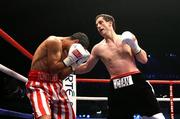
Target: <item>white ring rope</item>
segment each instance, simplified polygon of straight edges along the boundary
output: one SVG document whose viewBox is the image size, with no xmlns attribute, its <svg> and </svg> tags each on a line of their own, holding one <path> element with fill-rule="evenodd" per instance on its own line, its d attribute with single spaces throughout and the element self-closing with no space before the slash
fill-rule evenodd
<svg viewBox="0 0 180 119">
<path fill-rule="evenodd" d="M 8 75 L 12 76 L 12 77 L 24 82 L 27 82 L 29 80 L 27 78 L 18 73 L 17 73 L 14 71 L 8 68 L 1 64 L 0 65 L 0 71 L 1 71 Z M 107 97 L 86 97 L 82 96 L 84 97 L 78 96 L 75 98 L 78 100 L 82 100 L 97 101 L 107 101 Z M 158 101 L 170 101 L 170 98 L 157 98 Z M 180 101 L 180 98 L 173 98 L 173 101 Z"/>
<path fill-rule="evenodd" d="M 83 100 L 94 101 L 106 101 L 109 99 L 106 97 L 86 97 L 82 96 L 84 97 L 79 96 L 75 98 L 78 100 L 82 100 L 83 102 Z M 158 101 L 164 101 L 162 102 L 170 101 L 170 98 L 157 98 Z M 173 98 L 173 101 L 180 101 L 180 98 Z"/>
<path fill-rule="evenodd" d="M 22 81 L 25 82 L 29 81 L 28 80 L 28 79 L 20 74 L 19 74 L 12 70 L 8 68 L 1 64 L 0 65 L 0 71 L 1 71 L 8 75 L 12 76 L 12 77 Z"/>
</svg>

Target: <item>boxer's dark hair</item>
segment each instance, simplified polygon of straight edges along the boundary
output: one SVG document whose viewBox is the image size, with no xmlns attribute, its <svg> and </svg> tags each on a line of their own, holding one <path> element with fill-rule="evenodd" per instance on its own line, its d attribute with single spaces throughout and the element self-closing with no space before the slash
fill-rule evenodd
<svg viewBox="0 0 180 119">
<path fill-rule="evenodd" d="M 112 23 L 113 29 L 116 30 L 115 21 L 114 17 L 110 15 L 106 14 L 100 14 L 96 16 L 95 20 L 96 20 L 100 17 L 104 17 L 102 18 L 107 22 L 111 21 Z"/>
<path fill-rule="evenodd" d="M 87 49 L 89 46 L 90 45 L 88 37 L 85 33 L 79 32 L 75 33 L 74 34 L 70 36 L 72 40 L 77 39 L 78 39 L 80 44 L 85 48 Z"/>
</svg>

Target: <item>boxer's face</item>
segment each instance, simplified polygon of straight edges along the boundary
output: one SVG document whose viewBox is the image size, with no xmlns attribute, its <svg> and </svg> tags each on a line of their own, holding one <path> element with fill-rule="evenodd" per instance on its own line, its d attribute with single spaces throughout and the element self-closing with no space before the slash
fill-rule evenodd
<svg viewBox="0 0 180 119">
<path fill-rule="evenodd" d="M 110 27 L 111 26 L 112 26 L 111 22 L 108 22 L 103 19 L 103 17 L 99 17 L 96 21 L 96 26 L 99 33 L 103 36 L 107 33 Z"/>
</svg>

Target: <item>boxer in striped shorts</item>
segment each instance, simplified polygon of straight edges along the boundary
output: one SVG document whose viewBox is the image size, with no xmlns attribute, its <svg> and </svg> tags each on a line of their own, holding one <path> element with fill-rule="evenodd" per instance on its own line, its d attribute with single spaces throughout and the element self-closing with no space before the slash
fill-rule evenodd
<svg viewBox="0 0 180 119">
<path fill-rule="evenodd" d="M 28 82 L 26 83 L 27 95 L 31 103 L 34 113 L 35 119 L 75 119 L 74 111 L 66 94 L 62 87 L 62 80 L 66 77 L 71 73 L 72 73 L 74 68 L 82 63 L 86 61 L 90 54 L 87 50 L 87 49 L 89 45 L 89 41 L 87 35 L 81 32 L 77 32 L 70 36 L 64 37 L 51 36 L 42 42 L 36 50 L 31 64 L 31 68 L 28 77 Z"/>
</svg>

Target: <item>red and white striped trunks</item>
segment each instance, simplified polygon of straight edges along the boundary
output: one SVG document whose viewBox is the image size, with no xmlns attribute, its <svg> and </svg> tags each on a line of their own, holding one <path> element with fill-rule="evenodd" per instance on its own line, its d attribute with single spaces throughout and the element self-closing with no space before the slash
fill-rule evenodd
<svg viewBox="0 0 180 119">
<path fill-rule="evenodd" d="M 51 115 L 52 119 L 75 119 L 75 115 L 73 109 L 67 96 L 65 90 L 62 89 L 62 82 L 58 77 L 58 75 L 51 74 L 47 72 L 33 70 L 29 72 L 28 78 L 28 82 L 26 83 L 27 95 L 30 101 L 34 112 L 35 118 L 38 118 L 44 115 Z"/>
</svg>

